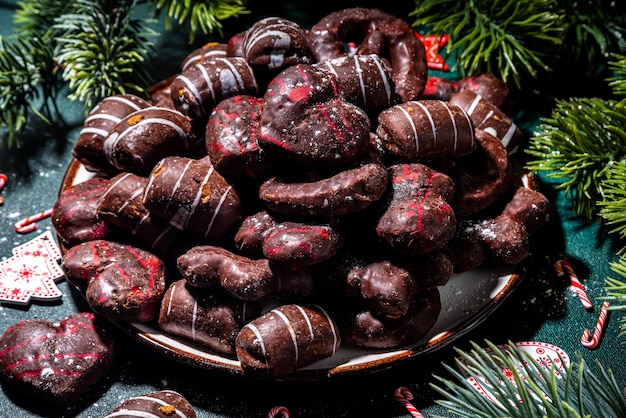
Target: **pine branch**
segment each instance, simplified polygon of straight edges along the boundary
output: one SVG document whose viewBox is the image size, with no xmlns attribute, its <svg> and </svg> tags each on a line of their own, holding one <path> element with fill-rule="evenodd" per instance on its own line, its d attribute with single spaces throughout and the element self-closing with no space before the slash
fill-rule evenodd
<svg viewBox="0 0 626 418">
<path fill-rule="evenodd" d="M 610 69 L 615 73 L 614 77 L 609 78 L 609 84 L 613 91 L 617 95 L 626 95 L 626 56 L 618 54 L 612 54 L 611 56 Z"/>
<path fill-rule="evenodd" d="M 626 256 L 622 255 L 617 262 L 610 263 L 610 268 L 616 273 L 620 275 L 622 279 L 617 279 L 609 277 L 605 278 L 605 289 L 606 295 L 601 298 L 602 299 L 610 302 L 609 310 L 618 311 L 620 315 L 619 321 L 620 331 L 621 329 L 620 336 L 626 336 L 626 282 L 623 280 L 626 279 Z"/>
<path fill-rule="evenodd" d="M 40 89 L 41 82 L 47 78 L 46 67 L 51 60 L 51 51 L 47 44 L 38 38 L 34 38 L 30 41 L 20 38 L 12 43 L 7 42 L 5 38 L 0 37 L 0 126 L 7 129 L 7 138 L 9 147 L 19 143 L 18 135 L 25 125 L 31 113 L 35 114 L 41 119 L 49 123 L 48 119 L 36 105 L 41 102 L 44 110 L 49 99 L 55 91 L 55 87 Z M 36 51 L 33 55 L 28 51 Z"/>
<path fill-rule="evenodd" d="M 16 26 L 16 31 L 21 36 L 26 38 L 35 37 L 44 37 L 50 30 L 58 16 L 65 14 L 72 5 L 72 1 L 62 0 L 23 0 L 18 2 L 18 8 L 15 13 L 13 19 Z"/>
<path fill-rule="evenodd" d="M 507 82 L 513 81 L 520 87 L 523 77 L 529 76 L 534 79 L 538 73 L 537 69 L 549 70 L 550 66 L 547 62 L 561 41 L 564 28 L 558 14 L 554 0 L 523 1 L 511 0 L 478 0 L 463 2 L 452 0 L 416 0 L 416 9 L 409 14 L 416 17 L 413 26 L 426 26 L 434 33 L 451 33 L 451 40 L 447 45 L 447 52 L 454 50 L 460 51 L 455 68 L 469 75 L 484 72 L 492 72 Z"/>
<path fill-rule="evenodd" d="M 244 7 L 245 1 L 241 0 L 209 0 L 191 1 L 169 0 L 151 0 L 150 2 L 157 12 L 165 11 L 166 14 L 165 23 L 167 29 L 171 29 L 174 21 L 183 26 L 188 25 L 189 33 L 189 41 L 193 42 L 197 33 L 199 30 L 206 34 L 211 34 L 217 32 L 222 36 L 222 31 L 223 27 L 221 22 L 227 19 L 240 16 L 250 12 Z"/>
<path fill-rule="evenodd" d="M 525 153 L 536 158 L 527 163 L 527 168 L 532 171 L 546 172 L 546 177 L 562 182 L 556 187 L 565 190 L 567 196 L 571 198 L 573 207 L 576 213 L 584 215 L 588 219 L 593 219 L 598 213 L 598 202 L 605 201 L 603 181 L 609 178 L 609 169 L 615 162 L 626 158 L 626 111 L 617 101 L 594 98 L 574 98 L 557 102 L 556 106 L 549 118 L 544 118 L 531 139 Z"/>
<path fill-rule="evenodd" d="M 152 81 L 148 60 L 149 50 L 153 45 L 149 38 L 157 35 L 140 21 L 132 19 L 132 13 L 137 1 L 111 1 L 107 4 L 96 0 L 76 0 L 75 10 L 58 18 L 54 29 L 65 34 L 56 39 L 63 46 L 57 59 L 64 68 L 62 76 L 64 80 L 69 82 L 71 92 L 69 99 L 83 101 L 86 110 L 90 109 L 98 102 L 108 96 L 120 93 L 129 93 L 140 94 L 148 88 Z"/>
<path fill-rule="evenodd" d="M 626 185 L 626 162 L 620 161 L 616 161 L 609 164 L 607 179 L 602 181 L 602 187 L 604 194 L 604 200 L 598 202 L 600 216 L 610 228 L 609 233 L 615 234 L 621 238 L 626 238 L 626 188 L 623 186 Z M 618 253 L 625 253 L 623 247 Z"/>
<path fill-rule="evenodd" d="M 434 376 L 442 385 L 432 384 L 433 389 L 444 397 L 436 402 L 441 405 L 456 416 L 463 417 L 509 417 L 513 418 L 542 417 L 621 417 L 626 416 L 626 400 L 611 371 L 607 371 L 596 361 L 597 375 L 592 372 L 579 355 L 578 362 L 573 362 L 563 371 L 558 371 L 553 364 L 539 364 L 528 354 L 518 349 L 511 342 L 504 350 L 487 341 L 488 350 L 480 347 L 472 342 L 473 350 L 469 353 L 457 350 L 459 357 L 456 362 L 456 369 L 448 365 L 444 365 L 453 379 Z M 478 393 L 465 377 L 469 375 L 484 381 L 498 403 L 492 402 Z"/>
<path fill-rule="evenodd" d="M 570 0 L 558 0 L 559 5 L 566 27 L 561 55 L 569 64 L 573 64 L 584 69 L 585 74 L 590 76 L 599 63 L 606 63 L 609 54 L 624 51 L 626 47 L 626 40 L 624 36 L 626 29 L 623 25 L 623 19 L 620 19 L 620 13 L 616 13 L 614 2 L 603 0 L 581 0 L 574 2 Z"/>
</svg>

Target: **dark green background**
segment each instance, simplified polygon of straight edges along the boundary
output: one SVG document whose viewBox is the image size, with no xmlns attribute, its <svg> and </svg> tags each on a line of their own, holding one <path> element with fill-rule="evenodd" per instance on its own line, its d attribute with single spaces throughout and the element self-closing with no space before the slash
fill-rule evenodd
<svg viewBox="0 0 626 418">
<path fill-rule="evenodd" d="M 410 360 L 392 369 L 331 381 L 288 383 L 251 380 L 199 369 L 174 361 L 150 350 L 114 328 L 123 347 L 122 357 L 112 372 L 87 397 L 67 411 L 55 411 L 31 398 L 24 398 L 3 384 L 0 394 L 0 416 L 66 416 L 97 417 L 105 415 L 126 398 L 165 388 L 178 391 L 191 401 L 199 417 L 263 417 L 273 407 L 281 405 L 289 409 L 292 417 L 406 417 L 409 413 L 394 398 L 394 390 L 400 386 L 407 386 L 417 398 L 413 402 L 426 416 L 449 415 L 432 401 L 439 396 L 429 389 L 433 374 L 445 375 L 441 363 L 452 364 L 455 355 L 454 348 L 469 349 L 469 341 L 503 343 L 510 341 L 542 341 L 560 346 L 573 358 L 578 352 L 591 364 L 596 359 L 614 372 L 620 387 L 626 386 L 623 344 L 626 338 L 618 336 L 618 313 L 609 318 L 607 333 L 599 349 L 591 351 L 582 347 L 579 340 L 584 328 L 593 329 L 598 314 L 585 311 L 576 297 L 568 291 L 568 279 L 555 276 L 552 263 L 561 257 L 570 260 L 592 299 L 604 295 L 604 279 L 612 274 L 607 263 L 615 260 L 614 251 L 602 228 L 572 215 L 569 204 L 553 185 L 544 183 L 541 190 L 553 201 L 555 211 L 548 226 L 535 236 L 533 251 L 526 266 L 527 272 L 520 286 L 490 318 L 454 344 L 434 353 Z M 84 116 L 81 105 L 59 96 L 58 103 L 65 110 L 63 120 L 52 127 L 34 121 L 21 140 L 21 147 L 8 149 L 6 143 L 0 147 L 0 171 L 9 175 L 9 182 L 2 194 L 6 200 L 0 208 L 0 259 L 12 256 L 12 248 L 35 237 L 38 232 L 20 236 L 12 227 L 17 220 L 51 207 L 55 202 L 61 180 L 71 157 L 71 150 Z M 294 20 L 308 28 L 326 14 L 339 8 L 357 5 L 371 7 L 377 3 L 316 1 L 273 5 L 252 1 L 249 5 L 255 14 L 226 23 L 225 35 L 234 34 L 261 17 L 274 15 Z M 65 280 L 58 284 L 64 294 L 60 302 L 50 305 L 32 304 L 24 309 L 0 304 L 0 332 L 19 320 L 37 318 L 56 321 L 75 311 L 88 309 L 81 297 L 74 293 Z M 155 81 L 175 73 L 183 57 L 196 46 L 188 44 L 185 34 L 164 31 L 161 20 L 153 26 L 162 33 L 154 55 Z M 11 37 L 15 2 L 0 1 L 0 30 L 2 35 Z M 403 2 L 388 9 L 379 2 L 378 6 L 410 21 L 411 2 Z M 47 219 L 39 224 L 39 232 L 51 229 Z"/>
</svg>

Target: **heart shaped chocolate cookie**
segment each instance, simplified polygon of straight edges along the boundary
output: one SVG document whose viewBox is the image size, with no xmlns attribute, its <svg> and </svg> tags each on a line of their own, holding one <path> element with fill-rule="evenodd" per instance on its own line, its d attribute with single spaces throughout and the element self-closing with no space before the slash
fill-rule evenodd
<svg viewBox="0 0 626 418">
<path fill-rule="evenodd" d="M 99 381 L 112 367 L 115 361 L 114 341 L 111 335 L 96 324 L 95 316 L 90 313 L 75 313 L 56 323 L 40 319 L 31 319 L 19 322 L 9 327 L 0 338 L 0 374 L 18 388 L 34 394 L 37 398 L 59 404 L 66 405 L 77 400 Z"/>
</svg>

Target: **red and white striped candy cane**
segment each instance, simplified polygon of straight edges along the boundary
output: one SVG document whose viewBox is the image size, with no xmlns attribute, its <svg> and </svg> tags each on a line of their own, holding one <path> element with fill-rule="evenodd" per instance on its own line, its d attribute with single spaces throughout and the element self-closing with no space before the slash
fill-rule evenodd
<svg viewBox="0 0 626 418">
<path fill-rule="evenodd" d="M 404 387 L 400 387 L 396 389 L 394 394 L 396 399 L 397 400 L 404 405 L 404 406 L 413 418 L 424 418 L 424 416 L 420 413 L 418 409 L 413 406 L 410 401 L 414 399 L 413 395 L 408 388 Z"/>
<path fill-rule="evenodd" d="M 52 215 L 53 209 L 48 209 L 39 213 L 22 219 L 15 223 L 15 228 L 16 232 L 24 234 L 25 233 L 31 232 L 35 230 L 36 226 L 35 222 L 40 221 Z"/>
<path fill-rule="evenodd" d="M 604 301 L 602 305 L 598 320 L 592 337 L 590 330 L 585 329 L 581 338 L 581 342 L 584 347 L 590 349 L 596 348 L 599 344 L 606 322 L 608 315 L 608 307 L 610 306 L 609 302 Z"/>
<path fill-rule="evenodd" d="M 585 309 L 593 309 L 593 305 L 590 299 L 586 293 L 582 284 L 579 280 L 577 276 L 574 272 L 569 262 L 565 260 L 559 260 L 554 263 L 555 272 L 556 271 L 558 276 L 563 276 L 566 272 L 570 280 L 570 287 L 576 294 L 580 300 L 582 304 Z"/>
<path fill-rule="evenodd" d="M 283 418 L 290 418 L 290 414 L 288 409 L 286 407 L 282 406 L 276 406 L 270 410 L 267 416 L 267 418 L 276 418 L 280 416 Z"/>
<path fill-rule="evenodd" d="M 0 192 L 3 190 L 8 180 L 8 178 L 6 174 L 0 173 Z M 4 197 L 0 196 L 0 204 L 1 206 L 4 202 Z"/>
</svg>

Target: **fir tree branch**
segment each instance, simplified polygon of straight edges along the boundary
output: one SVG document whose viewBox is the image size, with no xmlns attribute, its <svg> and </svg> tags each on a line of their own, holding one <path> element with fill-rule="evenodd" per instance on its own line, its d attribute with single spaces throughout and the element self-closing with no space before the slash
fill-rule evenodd
<svg viewBox="0 0 626 418">
<path fill-rule="evenodd" d="M 415 16 L 414 26 L 426 26 L 434 33 L 451 33 L 451 40 L 446 47 L 448 53 L 455 49 L 460 51 L 455 68 L 469 75 L 484 72 L 494 73 L 506 82 L 514 81 L 519 87 L 524 76 L 536 77 L 538 68 L 549 70 L 548 60 L 562 38 L 563 26 L 558 14 L 554 0 L 525 1 L 509 0 L 476 0 L 464 2 L 453 0 L 416 0 L 416 8 L 409 16 Z"/>
<path fill-rule="evenodd" d="M 613 91 L 617 95 L 626 95 L 626 56 L 618 54 L 612 54 L 611 56 L 610 69 L 615 73 L 614 77 L 609 78 L 609 84 Z"/>
<path fill-rule="evenodd" d="M 140 94 L 146 90 L 152 82 L 151 72 L 148 63 L 148 55 L 153 44 L 150 38 L 157 35 L 139 20 L 132 19 L 132 13 L 137 1 L 109 1 L 106 10 L 98 0 L 76 0 L 76 7 L 73 13 L 68 13 L 58 18 L 54 28 L 65 35 L 57 37 L 57 41 L 63 46 L 57 59 L 64 68 L 62 76 L 64 80 L 69 82 L 71 92 L 69 99 L 83 101 L 86 111 L 90 110 L 96 103 L 108 96 L 120 93 Z"/>
<path fill-rule="evenodd" d="M 620 328 L 620 336 L 626 336 L 626 281 L 623 280 L 626 279 L 626 256 L 622 255 L 617 262 L 610 263 L 610 268 L 622 278 L 618 279 L 609 277 L 605 278 L 605 289 L 606 295 L 600 298 L 610 302 L 609 310 L 620 312 L 619 324 Z"/>
<path fill-rule="evenodd" d="M 50 62 L 50 57 L 44 56 L 52 52 L 40 38 L 35 38 L 30 41 L 20 38 L 12 43 L 7 42 L 4 38 L 0 37 L 0 126 L 7 129 L 7 138 L 9 147 L 18 144 L 18 134 L 24 127 L 31 112 L 49 123 L 48 119 L 39 109 L 36 104 L 41 103 L 44 109 L 54 91 L 54 87 L 40 89 L 43 80 L 48 76 L 44 67 Z M 39 51 L 33 56 L 29 51 Z"/>
<path fill-rule="evenodd" d="M 527 163 L 527 168 L 532 171 L 545 172 L 547 177 L 561 182 L 557 188 L 565 190 L 567 196 L 571 198 L 575 212 L 584 215 L 588 220 L 596 217 L 598 210 L 598 202 L 605 200 L 603 181 L 609 178 L 609 169 L 614 162 L 626 158 L 626 111 L 617 101 L 594 98 L 574 98 L 558 101 L 549 118 L 544 118 L 531 139 L 525 153 L 536 158 Z"/>
<path fill-rule="evenodd" d="M 567 62 L 580 66 L 581 62 L 585 73 L 589 76 L 599 63 L 606 63 L 609 54 L 623 51 L 626 47 L 626 40 L 624 36 L 626 29 L 623 25 L 623 21 L 620 17 L 619 13 L 615 13 L 614 6 L 611 1 L 595 0 L 581 0 L 574 2 L 570 0 L 558 0 L 566 28 L 561 56 L 567 59 Z"/>
<path fill-rule="evenodd" d="M 513 343 L 502 349 L 487 341 L 488 349 L 481 348 L 476 343 L 472 343 L 473 349 L 469 354 L 457 349 L 458 356 L 455 369 L 449 365 L 443 365 L 452 377 L 452 380 L 438 376 L 434 376 L 442 385 L 432 384 L 433 389 L 444 397 L 436 402 L 443 406 L 450 412 L 459 417 L 552 417 L 557 418 L 572 417 L 619 417 L 626 416 L 626 400 L 611 371 L 605 370 L 600 363 L 596 361 L 597 375 L 592 372 L 580 356 L 562 371 L 557 370 L 553 364 L 539 364 L 529 354 L 517 349 Z M 465 376 L 471 376 L 483 380 L 498 403 L 490 401 L 473 388 Z"/>
<path fill-rule="evenodd" d="M 165 24 L 167 29 L 171 29 L 174 21 L 183 26 L 188 25 L 189 35 L 189 41 L 193 42 L 197 33 L 199 30 L 206 34 L 211 34 L 217 32 L 223 37 L 222 31 L 223 27 L 221 22 L 227 19 L 250 13 L 244 6 L 245 2 L 242 0 L 209 0 L 191 1 L 169 0 L 151 0 L 150 3 L 156 9 L 157 13 L 164 11 L 166 13 Z"/>
<path fill-rule="evenodd" d="M 602 187 L 604 194 L 604 200 L 598 202 L 600 216 L 604 221 L 611 228 L 608 233 L 615 234 L 621 238 L 626 238 L 626 188 L 623 186 L 626 185 L 626 162 L 622 161 L 615 161 L 608 164 L 608 176 L 602 183 Z M 623 253 L 625 248 L 623 248 L 617 253 Z"/>
<path fill-rule="evenodd" d="M 21 36 L 26 38 L 35 37 L 44 37 L 50 30 L 58 17 L 66 13 L 73 4 L 71 1 L 63 0 L 22 0 L 17 2 L 18 8 L 14 15 L 13 20 L 16 26 L 16 31 Z"/>
</svg>

